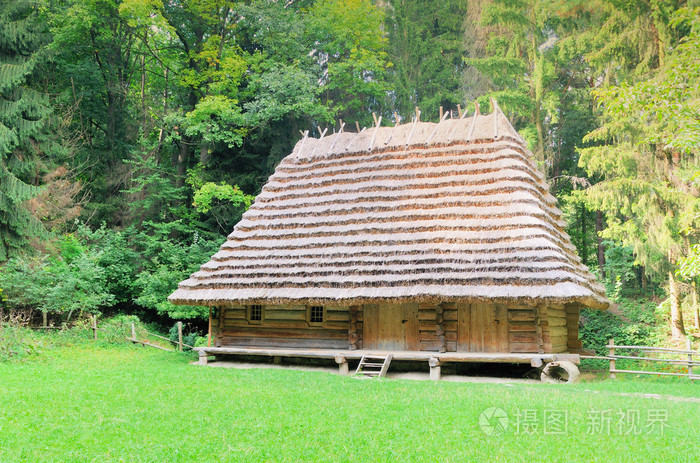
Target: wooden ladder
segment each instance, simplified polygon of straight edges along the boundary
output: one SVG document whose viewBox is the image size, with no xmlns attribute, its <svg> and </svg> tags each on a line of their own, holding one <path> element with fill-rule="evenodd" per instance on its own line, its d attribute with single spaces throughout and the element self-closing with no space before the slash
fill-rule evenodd
<svg viewBox="0 0 700 463">
<path fill-rule="evenodd" d="M 380 378 L 385 376 L 393 357 L 390 353 L 386 355 L 363 355 L 355 373 L 357 375 L 361 375 Z"/>
</svg>

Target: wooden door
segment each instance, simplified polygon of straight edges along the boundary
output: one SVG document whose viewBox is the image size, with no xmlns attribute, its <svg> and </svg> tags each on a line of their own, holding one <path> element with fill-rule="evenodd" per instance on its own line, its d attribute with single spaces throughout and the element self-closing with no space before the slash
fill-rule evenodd
<svg viewBox="0 0 700 463">
<path fill-rule="evenodd" d="M 507 311 L 505 307 L 499 304 L 477 303 L 460 305 L 458 309 L 457 352 L 509 352 Z"/>
<path fill-rule="evenodd" d="M 363 306 L 363 345 L 365 349 L 388 350 L 411 350 L 420 351 L 418 316 L 418 303 L 405 303 L 403 304 L 372 304 Z"/>
</svg>

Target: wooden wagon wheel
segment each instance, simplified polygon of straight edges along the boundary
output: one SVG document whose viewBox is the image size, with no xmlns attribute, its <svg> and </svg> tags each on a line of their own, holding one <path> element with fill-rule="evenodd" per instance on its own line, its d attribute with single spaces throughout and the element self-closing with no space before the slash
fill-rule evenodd
<svg viewBox="0 0 700 463">
<path fill-rule="evenodd" d="M 578 381 L 580 373 L 578 367 L 573 363 L 569 361 L 554 361 L 546 364 L 541 373 L 541 380 L 544 382 L 555 383 L 559 382 L 574 383 Z"/>
</svg>

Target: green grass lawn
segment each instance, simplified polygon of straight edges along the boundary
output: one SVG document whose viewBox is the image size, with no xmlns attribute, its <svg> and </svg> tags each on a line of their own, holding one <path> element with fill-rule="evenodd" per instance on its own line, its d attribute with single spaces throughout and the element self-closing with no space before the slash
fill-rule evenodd
<svg viewBox="0 0 700 463">
<path fill-rule="evenodd" d="M 684 380 L 657 379 L 598 381 L 574 385 L 488 384 L 390 380 L 361 380 L 318 372 L 208 368 L 188 364 L 192 357 L 140 347 L 78 344 L 23 362 L 0 363 L 0 462 L 31 461 L 151 461 L 155 462 L 190 461 L 580 461 L 680 461 L 697 462 L 700 457 L 700 401 L 700 385 Z M 480 426 L 479 415 L 495 406 L 507 413 L 508 429 L 488 436 Z M 628 396 L 619 393 L 661 393 L 662 399 Z"/>
</svg>

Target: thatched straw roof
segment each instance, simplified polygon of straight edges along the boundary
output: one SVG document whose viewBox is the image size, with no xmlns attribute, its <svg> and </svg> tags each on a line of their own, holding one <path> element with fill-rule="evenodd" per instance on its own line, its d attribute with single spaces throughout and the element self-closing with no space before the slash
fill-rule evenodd
<svg viewBox="0 0 700 463">
<path fill-rule="evenodd" d="M 494 102 L 492 114 L 432 123 L 415 121 L 395 127 L 376 127 L 357 133 L 341 132 L 318 139 L 305 137 L 281 163 L 219 251 L 168 298 L 176 304 L 209 305 L 257 303 L 350 304 L 383 301 L 431 300 L 494 301 L 534 304 L 539 302 L 570 303 L 605 309 L 609 304 L 601 287 L 579 259 L 567 233 L 558 207 L 524 142 Z"/>
</svg>

